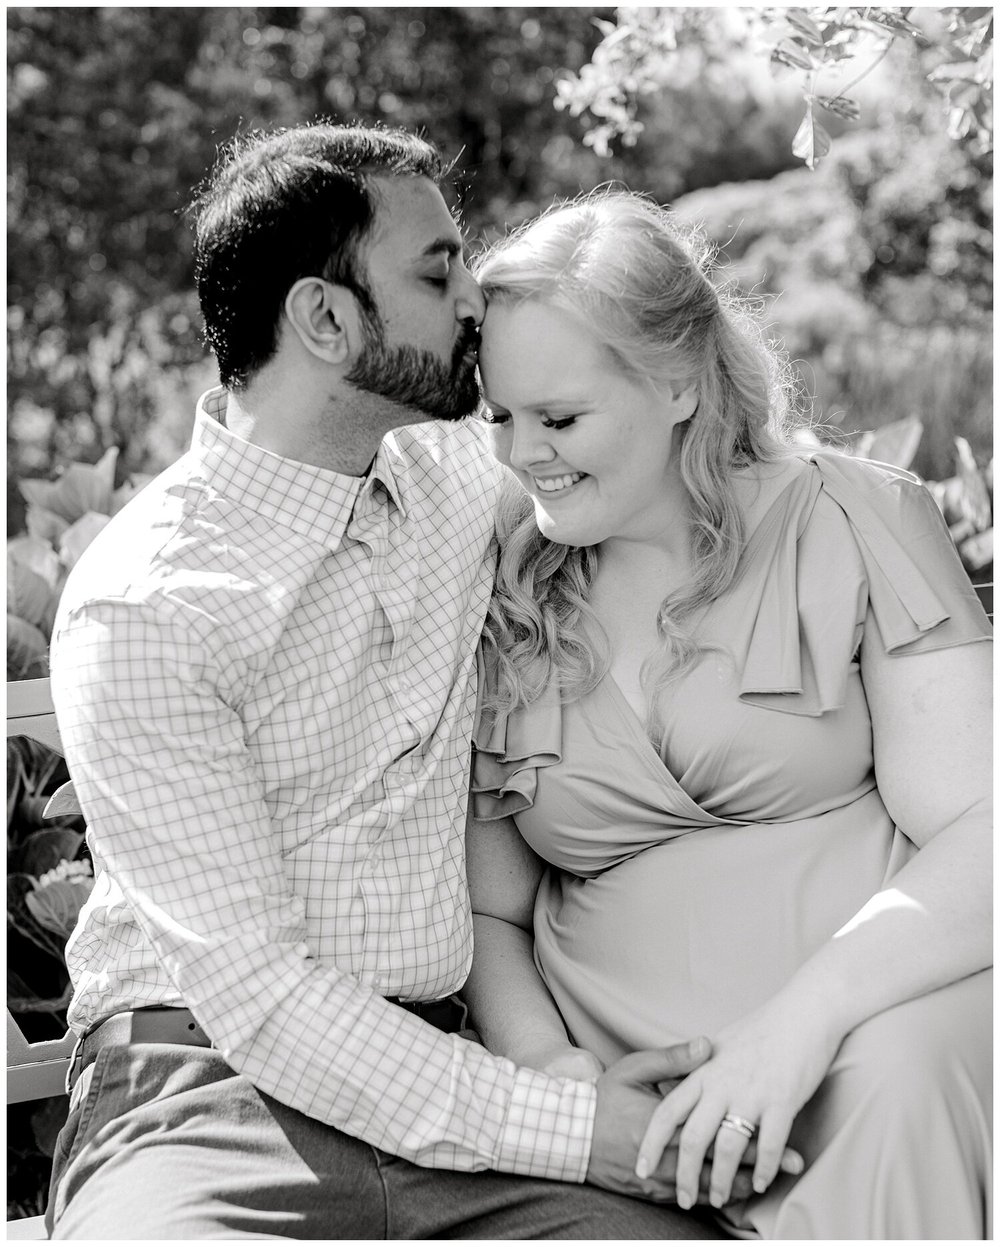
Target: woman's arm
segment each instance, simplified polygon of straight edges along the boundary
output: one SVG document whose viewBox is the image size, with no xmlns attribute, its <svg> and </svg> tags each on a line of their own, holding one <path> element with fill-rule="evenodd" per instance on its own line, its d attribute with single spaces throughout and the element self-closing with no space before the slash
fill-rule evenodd
<svg viewBox="0 0 1000 1247">
<path fill-rule="evenodd" d="M 714 1057 L 665 1099 L 655 1114 L 639 1152 L 639 1170 L 653 1164 L 678 1127 L 683 1126 L 678 1174 L 679 1203 L 692 1194 L 706 1148 L 714 1142 L 713 1194 L 721 1201 L 746 1141 L 734 1130 L 718 1131 L 723 1115 L 732 1112 L 759 1124 L 755 1188 L 764 1190 L 777 1172 L 777 1160 L 795 1115 L 821 1082 L 843 1038 L 861 1022 L 887 1008 L 967 976 L 991 963 L 991 778 L 990 647 L 982 642 L 897 658 L 884 651 L 873 618 L 866 622 L 861 668 L 872 721 L 876 775 L 880 794 L 893 820 L 921 850 L 762 1007 L 714 1037 Z"/>
<path fill-rule="evenodd" d="M 474 960 L 463 994 L 470 1011 L 470 1020 L 488 1049 L 523 1065 L 546 1072 L 584 1079 L 597 1076 L 604 1068 L 594 1055 L 572 1046 L 558 1011 L 535 966 L 533 959 L 532 912 L 543 864 L 520 836 L 511 818 L 481 823 L 469 814 L 466 835 L 467 867 L 474 920 Z"/>
</svg>

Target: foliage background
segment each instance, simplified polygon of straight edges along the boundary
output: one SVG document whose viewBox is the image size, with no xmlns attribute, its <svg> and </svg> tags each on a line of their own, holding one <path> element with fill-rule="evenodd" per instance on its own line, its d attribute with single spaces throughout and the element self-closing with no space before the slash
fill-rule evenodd
<svg viewBox="0 0 1000 1247">
<path fill-rule="evenodd" d="M 768 313 L 799 367 L 819 419 L 849 432 L 919 413 L 927 429 L 914 469 L 933 479 L 951 475 L 951 436 L 962 433 L 984 463 L 990 446 L 991 160 L 947 136 L 939 92 L 927 84 L 918 48 L 899 47 L 864 87 L 860 123 L 833 125 L 834 150 L 813 174 L 790 152 L 802 105 L 793 86 L 774 81 L 759 50 L 737 48 L 711 32 L 687 48 L 668 84 L 639 107 L 644 129 L 635 144 L 601 157 L 582 141 L 588 121 L 554 107 L 558 81 L 587 63 L 615 9 L 580 8 L 73 8 L 8 8 L 8 476 L 46 476 L 76 459 L 95 463 L 111 445 L 119 447 L 118 480 L 168 464 L 187 443 L 194 397 L 216 378 L 199 340 L 189 234 L 181 213 L 220 145 L 238 130 L 328 116 L 335 120 L 381 120 L 424 129 L 464 171 L 460 195 L 471 238 L 490 238 L 562 196 L 615 178 L 703 221 L 742 284 L 769 298 Z M 8 488 L 9 533 L 23 525 L 20 494 Z"/>
</svg>

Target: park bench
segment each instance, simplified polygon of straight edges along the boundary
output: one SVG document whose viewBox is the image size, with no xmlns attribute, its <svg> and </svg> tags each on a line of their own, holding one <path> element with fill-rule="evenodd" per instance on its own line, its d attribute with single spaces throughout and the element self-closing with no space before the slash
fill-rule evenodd
<svg viewBox="0 0 1000 1247">
<path fill-rule="evenodd" d="M 59 1039 L 30 1043 L 21 1032 L 9 1009 L 7 1015 L 7 1085 L 8 1105 L 62 1094 L 74 1041 L 71 1032 Z M 29 736 L 59 751 L 60 745 L 48 679 L 7 683 L 7 736 Z M 47 1237 L 43 1217 L 37 1216 L 7 1222 L 7 1239 L 43 1240 Z M 992 619 L 992 584 L 974 586 L 986 610 Z"/>
</svg>

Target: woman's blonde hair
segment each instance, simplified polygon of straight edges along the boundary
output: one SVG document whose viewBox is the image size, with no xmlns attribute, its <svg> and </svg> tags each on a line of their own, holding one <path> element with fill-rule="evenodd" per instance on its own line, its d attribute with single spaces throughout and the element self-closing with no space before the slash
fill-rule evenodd
<svg viewBox="0 0 1000 1247">
<path fill-rule="evenodd" d="M 732 470 L 788 454 L 795 396 L 783 358 L 764 338 L 757 309 L 713 277 L 714 253 L 697 232 L 648 199 L 628 191 L 603 189 L 554 207 L 484 252 L 473 269 L 490 303 L 512 304 L 533 299 L 583 319 L 625 375 L 655 384 L 697 384 L 697 409 L 683 428 L 678 466 L 690 497 L 693 576 L 663 598 L 656 622 L 662 645 L 643 673 L 649 697 L 651 730 L 657 730 L 656 703 L 665 686 L 694 663 L 699 648 L 683 626 L 692 609 L 723 594 L 736 575 L 744 539 L 742 517 L 729 483 Z M 557 545 L 538 532 L 530 497 L 519 486 L 508 489 L 497 517 L 501 559 L 484 635 L 487 654 L 499 677 L 490 702 L 497 711 L 532 702 L 556 676 L 564 699 L 582 696 L 598 682 L 607 666 L 607 649 L 596 640 L 587 596 L 597 568 L 598 549 Z"/>
</svg>

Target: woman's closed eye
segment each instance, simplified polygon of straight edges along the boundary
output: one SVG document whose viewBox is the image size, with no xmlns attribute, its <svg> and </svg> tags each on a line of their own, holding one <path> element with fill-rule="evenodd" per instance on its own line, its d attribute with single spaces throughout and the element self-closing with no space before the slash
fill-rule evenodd
<svg viewBox="0 0 1000 1247">
<path fill-rule="evenodd" d="M 480 410 L 480 418 L 485 422 L 492 425 L 505 425 L 511 420 L 510 412 L 502 408 L 494 407 L 484 403 Z M 553 417 L 541 411 L 539 415 L 540 422 L 544 428 L 558 431 L 572 426 L 578 417 L 574 414 L 562 417 Z"/>
</svg>

